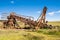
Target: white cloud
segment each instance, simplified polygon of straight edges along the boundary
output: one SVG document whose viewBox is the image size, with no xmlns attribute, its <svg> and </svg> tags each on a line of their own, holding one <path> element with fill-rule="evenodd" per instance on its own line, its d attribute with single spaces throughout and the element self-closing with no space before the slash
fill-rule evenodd
<svg viewBox="0 0 60 40">
<path fill-rule="evenodd" d="M 60 13 L 60 10 L 57 12 Z"/>
<path fill-rule="evenodd" d="M 10 1 L 12 5 L 13 3 L 14 5 L 14 1 Z"/>
<path fill-rule="evenodd" d="M 54 12 L 51 12 L 47 13 L 51 16 L 52 16 L 56 13 L 60 13 L 60 10 Z"/>
<path fill-rule="evenodd" d="M 41 13 L 41 11 L 37 11 L 37 13 Z"/>
<path fill-rule="evenodd" d="M 55 12 L 51 12 L 47 14 L 51 15 L 49 16 L 53 16 Z"/>
<path fill-rule="evenodd" d="M 1 20 L 1 16 L 0 14 L 0 18 Z"/>
</svg>

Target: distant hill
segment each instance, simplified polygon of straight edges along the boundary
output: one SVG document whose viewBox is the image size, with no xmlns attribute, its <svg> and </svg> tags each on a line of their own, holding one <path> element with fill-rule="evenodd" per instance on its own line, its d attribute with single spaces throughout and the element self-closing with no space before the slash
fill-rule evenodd
<svg viewBox="0 0 60 40">
<path fill-rule="evenodd" d="M 5 20 L 0 20 L 0 22 L 7 21 Z"/>
</svg>

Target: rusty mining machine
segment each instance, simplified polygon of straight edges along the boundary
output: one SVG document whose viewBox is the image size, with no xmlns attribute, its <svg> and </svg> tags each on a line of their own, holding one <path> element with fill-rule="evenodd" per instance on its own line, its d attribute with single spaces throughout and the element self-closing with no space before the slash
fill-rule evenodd
<svg viewBox="0 0 60 40">
<path fill-rule="evenodd" d="M 23 17 L 22 16 L 15 15 L 15 13 L 13 12 L 9 16 L 7 16 L 7 18 L 8 20 L 2 23 L 4 24 L 4 28 L 5 28 L 5 26 L 10 25 L 14 26 L 14 28 L 17 28 L 15 26 L 17 24 L 16 21 L 21 21 L 25 23 L 25 25 L 28 24 L 30 27 L 29 28 L 39 29 L 38 28 L 45 28 L 45 27 L 49 26 L 47 25 L 47 21 L 45 20 L 46 19 L 46 11 L 47 11 L 47 7 L 44 7 L 43 11 L 37 20 L 37 21 L 32 20 L 33 19 L 33 17 L 26 16 L 30 18 L 27 18 L 23 16 Z M 17 27 L 19 29 L 19 28 Z M 32 18 L 32 19 L 31 18 Z M 18 25 L 17 26 L 18 26 Z M 26 27 L 25 28 L 26 28 Z"/>
</svg>

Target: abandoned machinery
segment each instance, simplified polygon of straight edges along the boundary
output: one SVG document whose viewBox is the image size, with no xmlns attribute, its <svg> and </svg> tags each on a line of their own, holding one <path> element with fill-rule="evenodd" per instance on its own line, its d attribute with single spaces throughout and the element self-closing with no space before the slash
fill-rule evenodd
<svg viewBox="0 0 60 40">
<path fill-rule="evenodd" d="M 47 9 L 48 8 L 44 7 L 43 11 L 39 17 L 38 17 L 37 21 L 32 20 L 34 19 L 34 18 L 30 16 L 19 16 L 14 13 L 15 12 L 10 13 L 9 17 L 8 15 L 7 18 L 9 20 L 4 21 L 3 23 L 4 27 L 3 28 L 11 27 L 9 28 L 13 27 L 12 28 L 20 29 L 21 28 L 17 22 L 18 21 L 20 21 L 26 24 L 25 25 L 29 24 L 28 25 L 30 26 L 26 27 L 26 26 L 23 28 L 27 29 L 31 28 L 35 29 L 42 28 L 50 28 L 52 27 L 48 27 L 47 22 L 45 19 L 46 19 L 46 13 Z"/>
</svg>

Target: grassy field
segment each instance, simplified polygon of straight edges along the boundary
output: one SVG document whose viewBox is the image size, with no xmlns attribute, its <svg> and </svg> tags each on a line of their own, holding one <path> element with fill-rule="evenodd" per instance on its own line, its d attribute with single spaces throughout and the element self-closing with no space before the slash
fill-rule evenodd
<svg viewBox="0 0 60 40">
<path fill-rule="evenodd" d="M 60 29 L 40 29 L 37 31 L 30 30 L 18 29 L 20 30 L 14 29 L 0 29 L 0 40 L 60 40 Z M 49 24 L 56 26 L 60 26 L 60 22 L 50 22 L 47 24 L 51 25 Z M 0 23 L 0 28 L 2 24 L 3 23 Z M 24 25 L 24 24 L 23 23 L 23 25 Z M 22 25 L 21 24 L 21 26 L 22 26 Z"/>
<path fill-rule="evenodd" d="M 51 31 L 53 30 L 47 29 L 41 29 L 38 31 L 34 31 L 21 29 L 20 30 L 12 29 L 4 29 L 0 30 L 0 40 L 60 40 L 60 32 L 59 32 L 55 30 Z M 56 32 L 57 32 L 57 33 L 56 34 Z"/>
<path fill-rule="evenodd" d="M 53 22 L 48 22 L 49 25 L 58 26 L 60 26 L 60 21 L 53 21 L 55 22 L 51 21 Z"/>
<path fill-rule="evenodd" d="M 56 30 L 51 31 L 47 30 L 49 29 L 45 30 L 47 29 L 41 29 L 38 31 L 25 30 L 21 29 L 21 30 L 12 29 L 14 30 L 11 29 L 7 30 L 9 29 L 4 30 L 6 29 L 2 30 L 0 30 L 0 40 L 60 40 L 60 32 L 59 32 L 55 34 L 55 32 L 54 31 Z M 50 35 L 49 33 L 50 32 Z M 52 34 L 51 35 L 51 33 L 52 33 Z M 54 34 L 53 35 L 53 33 L 54 33 Z"/>
</svg>

